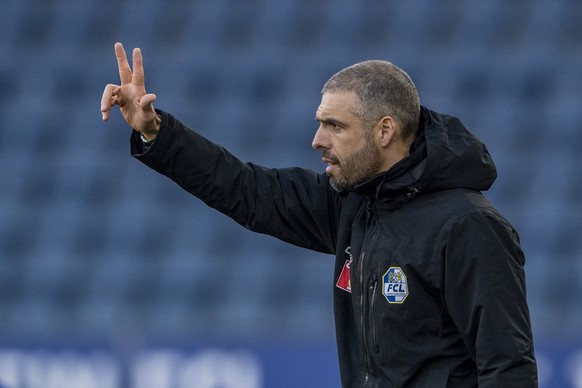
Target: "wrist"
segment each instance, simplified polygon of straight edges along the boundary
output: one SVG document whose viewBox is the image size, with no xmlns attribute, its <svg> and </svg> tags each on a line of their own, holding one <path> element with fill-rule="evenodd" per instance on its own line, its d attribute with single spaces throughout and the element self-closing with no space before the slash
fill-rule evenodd
<svg viewBox="0 0 582 388">
<path fill-rule="evenodd" d="M 158 134 L 161 127 L 161 119 L 160 115 L 156 114 L 154 118 L 154 124 L 152 129 L 145 130 L 141 131 L 140 135 L 143 141 L 152 142 L 156 137 Z"/>
</svg>

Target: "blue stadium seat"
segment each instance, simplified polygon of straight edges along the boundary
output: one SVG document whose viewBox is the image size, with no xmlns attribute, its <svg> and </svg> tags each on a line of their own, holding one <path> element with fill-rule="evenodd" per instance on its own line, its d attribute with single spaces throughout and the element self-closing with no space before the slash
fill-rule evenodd
<svg viewBox="0 0 582 388">
<path fill-rule="evenodd" d="M 317 125 L 313 119 L 322 85 L 330 75 L 353 62 L 373 58 L 388 59 L 405 68 L 416 82 L 424 105 L 459 116 L 487 144 L 499 169 L 499 179 L 488 195 L 518 229 L 526 251 L 532 313 L 539 331 L 579 330 L 581 288 L 574 280 L 582 275 L 582 242 L 579 238 L 582 183 L 579 177 L 582 112 L 580 108 L 582 36 L 579 2 L 540 0 L 437 3 L 423 0 L 411 7 L 407 2 L 365 1 L 256 0 L 251 2 L 199 1 L 103 2 L 6 2 L 0 27 L 0 102 L 4 108 L 0 129 L 0 296 L 4 318 L 0 326 L 7 333 L 50 335 L 68 330 L 104 338 L 128 326 L 143 334 L 242 333 L 249 336 L 262 334 L 327 337 L 331 323 L 331 258 L 290 247 L 268 237 L 251 234 L 131 158 L 128 151 L 129 129 L 116 111 L 108 124 L 102 124 L 97 107 L 105 83 L 118 82 L 112 44 L 122 40 L 128 52 L 137 45 L 145 56 L 148 89 L 158 94 L 157 105 L 246 160 L 277 167 L 299 165 L 322 171 L 319 153 L 309 148 Z M 542 292 L 550 261 L 555 277 L 571 284 L 569 298 Z"/>
</svg>

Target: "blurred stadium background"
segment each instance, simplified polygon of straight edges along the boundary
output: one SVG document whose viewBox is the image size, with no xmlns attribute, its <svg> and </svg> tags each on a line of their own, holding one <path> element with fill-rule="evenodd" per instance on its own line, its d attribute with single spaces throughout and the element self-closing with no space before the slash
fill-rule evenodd
<svg viewBox="0 0 582 388">
<path fill-rule="evenodd" d="M 316 126 L 313 119 L 324 81 L 341 68 L 365 59 L 388 59 L 406 70 L 417 84 L 423 105 L 458 116 L 487 143 L 499 170 L 499 179 L 487 195 L 519 230 L 527 257 L 529 299 L 539 360 L 541 387 L 582 387 L 582 155 L 582 2 L 575 0 L 401 1 L 391 0 L 217 0 L 131 1 L 5 0 L 0 13 L 0 298 L 0 387 L 222 387 L 339 387 L 332 320 L 332 256 L 316 254 L 246 231 L 128 156 L 129 130 L 116 111 L 109 123 L 102 123 L 98 105 L 105 83 L 119 82 L 112 44 L 121 40 L 128 51 L 139 46 L 144 56 L 147 88 L 158 95 L 157 105 L 245 159 L 275 167 L 296 165 L 322 170 L 319 154 L 309 148 Z"/>
</svg>

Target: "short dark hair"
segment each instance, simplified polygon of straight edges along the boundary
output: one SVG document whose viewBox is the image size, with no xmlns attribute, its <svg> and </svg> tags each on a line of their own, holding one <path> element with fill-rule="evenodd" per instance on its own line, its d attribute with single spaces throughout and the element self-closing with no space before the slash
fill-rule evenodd
<svg viewBox="0 0 582 388">
<path fill-rule="evenodd" d="M 402 129 L 402 138 L 407 139 L 415 135 L 419 126 L 420 106 L 418 92 L 411 78 L 400 68 L 387 61 L 377 60 L 369 60 L 352 65 L 340 71 L 331 77 L 323 86 L 322 93 L 336 91 L 354 92 L 360 100 L 359 106 L 354 106 L 354 112 L 367 128 L 373 128 L 382 117 L 389 115 L 395 119 Z"/>
</svg>

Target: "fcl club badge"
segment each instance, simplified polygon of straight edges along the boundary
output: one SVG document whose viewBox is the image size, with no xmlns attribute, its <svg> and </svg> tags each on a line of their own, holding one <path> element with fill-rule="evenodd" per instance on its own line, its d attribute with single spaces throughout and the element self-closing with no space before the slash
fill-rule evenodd
<svg viewBox="0 0 582 388">
<path fill-rule="evenodd" d="M 390 267 L 387 272 L 383 276 L 383 294 L 386 298 L 389 303 L 394 304 L 400 304 L 404 302 L 409 293 L 408 289 L 407 278 L 403 270 L 399 267 Z"/>
</svg>

